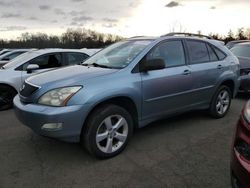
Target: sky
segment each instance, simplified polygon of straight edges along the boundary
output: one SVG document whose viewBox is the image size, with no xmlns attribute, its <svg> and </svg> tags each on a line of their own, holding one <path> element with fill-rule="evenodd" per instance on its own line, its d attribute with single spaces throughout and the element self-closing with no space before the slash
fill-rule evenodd
<svg viewBox="0 0 250 188">
<path fill-rule="evenodd" d="M 21 33 L 30 32 L 34 33 L 43 32 L 48 34 L 59 35 L 67 30 L 67 28 L 84 28 L 98 31 L 99 32 L 116 34 L 124 37 L 139 36 L 143 35 L 152 36 L 162 35 L 173 31 L 180 32 L 195 32 L 200 31 L 204 34 L 215 33 L 222 35 L 226 35 L 231 28 L 235 33 L 239 27 L 250 28 L 250 0 L 176 0 L 172 1 L 164 0 L 0 0 L 0 38 L 11 39 L 17 38 Z"/>
</svg>

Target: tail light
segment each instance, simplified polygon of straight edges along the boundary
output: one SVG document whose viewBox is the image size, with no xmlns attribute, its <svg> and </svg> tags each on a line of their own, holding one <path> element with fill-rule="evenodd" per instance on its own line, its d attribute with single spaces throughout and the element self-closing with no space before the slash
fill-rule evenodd
<svg viewBox="0 0 250 188">
<path fill-rule="evenodd" d="M 248 101 L 244 108 L 243 113 L 243 117 L 247 122 L 250 126 L 250 101 Z"/>
</svg>

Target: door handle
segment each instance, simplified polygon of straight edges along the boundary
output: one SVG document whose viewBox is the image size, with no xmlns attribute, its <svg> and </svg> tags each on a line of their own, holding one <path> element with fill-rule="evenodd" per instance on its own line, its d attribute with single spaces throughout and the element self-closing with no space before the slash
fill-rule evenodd
<svg viewBox="0 0 250 188">
<path fill-rule="evenodd" d="M 218 69 L 222 69 L 224 67 L 222 65 L 218 65 L 217 67 Z"/>
<path fill-rule="evenodd" d="M 184 70 L 183 75 L 190 75 L 191 73 L 191 71 L 189 70 Z"/>
</svg>

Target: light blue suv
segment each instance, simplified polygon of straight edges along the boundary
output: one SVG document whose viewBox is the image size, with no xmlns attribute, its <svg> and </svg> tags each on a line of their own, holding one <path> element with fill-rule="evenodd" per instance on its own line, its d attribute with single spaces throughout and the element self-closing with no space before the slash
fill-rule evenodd
<svg viewBox="0 0 250 188">
<path fill-rule="evenodd" d="M 27 79 L 21 90 L 19 95 L 14 98 L 15 111 L 19 120 L 36 132 L 41 135 L 71 142 L 81 142 L 91 154 L 101 158 L 113 157 L 121 152 L 127 144 L 135 128 L 142 127 L 156 120 L 192 110 L 203 109 L 208 109 L 211 115 L 216 118 L 221 118 L 226 115 L 230 107 L 231 100 L 235 95 L 239 86 L 239 63 L 236 57 L 218 41 L 207 39 L 201 39 L 197 37 L 173 36 L 165 36 L 156 38 L 138 37 L 116 43 L 99 52 L 87 60 L 81 65 L 72 66 L 36 75 Z"/>
</svg>

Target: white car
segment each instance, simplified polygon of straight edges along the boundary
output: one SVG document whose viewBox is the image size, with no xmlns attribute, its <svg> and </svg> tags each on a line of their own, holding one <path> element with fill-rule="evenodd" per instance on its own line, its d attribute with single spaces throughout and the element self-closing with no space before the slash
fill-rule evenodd
<svg viewBox="0 0 250 188">
<path fill-rule="evenodd" d="M 86 49 L 88 48 L 82 48 L 81 50 L 85 53 L 91 54 L 89 55 L 91 56 L 100 51 L 101 50 L 103 49 L 99 48 L 92 48 Z"/>
<path fill-rule="evenodd" d="M 17 50 L 13 50 L 9 52 L 7 52 L 0 56 L 0 67 L 2 67 L 2 66 L 10 61 L 15 58 L 27 52 L 35 50 L 36 49 L 15 49 Z"/>
<path fill-rule="evenodd" d="M 28 52 L 14 59 L 5 65 L 1 67 L 0 72 L 0 110 L 4 110 L 12 107 L 12 103 L 14 96 L 18 93 L 21 86 L 25 79 L 33 75 L 53 69 L 71 65 L 79 64 L 89 57 L 91 54 L 87 54 L 87 50 L 85 53 L 81 50 L 63 49 L 45 49 L 41 50 L 36 50 Z"/>
</svg>

